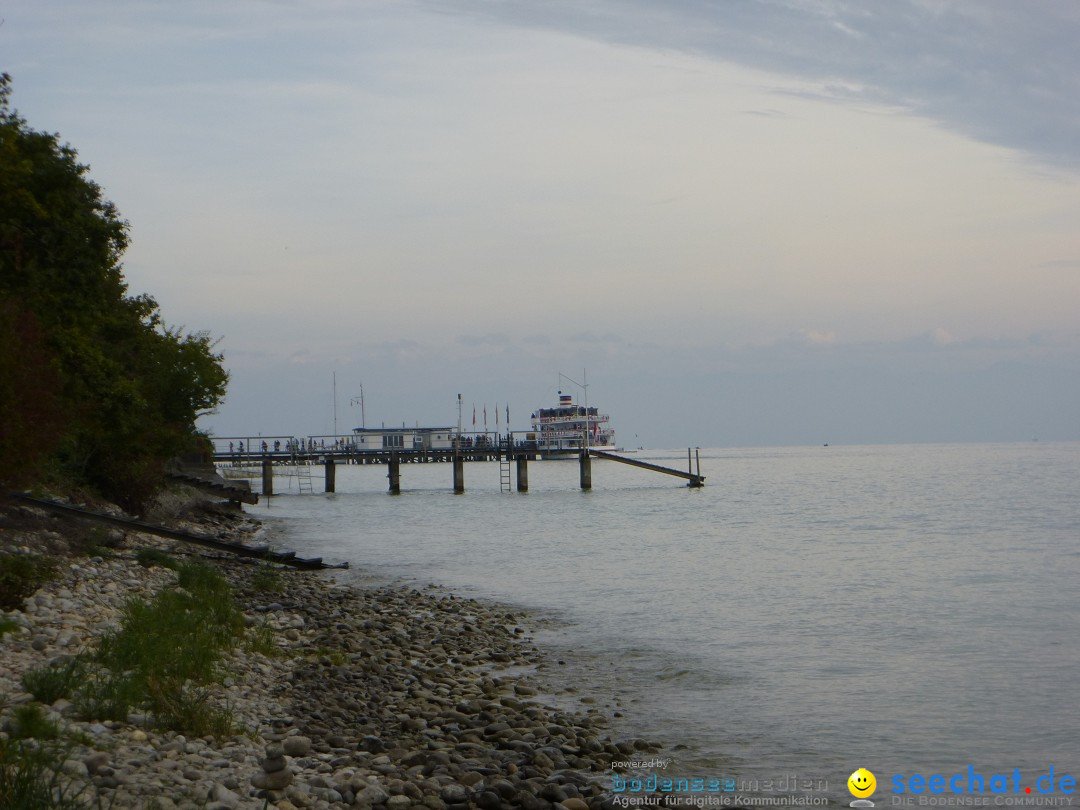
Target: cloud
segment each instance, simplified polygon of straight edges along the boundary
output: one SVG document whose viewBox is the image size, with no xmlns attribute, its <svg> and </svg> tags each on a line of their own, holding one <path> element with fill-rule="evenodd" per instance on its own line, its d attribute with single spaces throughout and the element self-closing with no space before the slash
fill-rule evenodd
<svg viewBox="0 0 1080 810">
<path fill-rule="evenodd" d="M 937 327 L 932 334 L 932 339 L 935 344 L 939 346 L 945 346 L 956 343 L 958 339 L 948 331 L 941 327 Z"/>
<path fill-rule="evenodd" d="M 461 335 L 456 338 L 456 342 L 466 347 L 499 346 L 504 346 L 513 341 L 507 334 L 499 332 L 480 335 Z"/>
<path fill-rule="evenodd" d="M 511 25 L 546 28 L 611 42 L 650 48 L 678 50 L 819 82 L 836 98 L 896 106 L 933 119 L 946 128 L 986 142 L 1019 150 L 1049 163 L 1080 170 L 1080 50 L 1075 46 L 1080 30 L 1080 5 L 1070 0 L 1052 0 L 1035 4 L 998 0 L 892 0 L 886 4 L 848 0 L 757 0 L 719 4 L 710 0 L 596 0 L 587 4 L 566 0 L 538 4 L 522 0 L 486 4 L 468 0 L 429 0 L 428 7 L 496 20 Z"/>
<path fill-rule="evenodd" d="M 569 340 L 575 343 L 598 344 L 624 344 L 625 340 L 619 335 L 610 332 L 600 334 L 590 331 L 576 333 L 570 336 Z"/>
<path fill-rule="evenodd" d="M 744 115 L 756 116 L 766 118 L 775 118 L 779 119 L 786 118 L 791 118 L 790 114 L 782 110 L 770 108 L 761 109 L 743 110 Z"/>
<path fill-rule="evenodd" d="M 825 332 L 814 330 L 803 331 L 802 335 L 805 342 L 811 345 L 822 346 L 830 346 L 836 343 L 837 339 L 836 334 L 831 331 Z"/>
<path fill-rule="evenodd" d="M 1041 269 L 1055 269 L 1080 270 L 1080 259 L 1061 259 L 1057 260 L 1052 260 L 1039 263 L 1037 267 Z"/>
</svg>

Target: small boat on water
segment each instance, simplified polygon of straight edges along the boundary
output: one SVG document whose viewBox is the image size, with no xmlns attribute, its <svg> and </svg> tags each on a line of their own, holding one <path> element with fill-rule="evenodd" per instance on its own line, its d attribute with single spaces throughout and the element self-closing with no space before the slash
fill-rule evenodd
<svg viewBox="0 0 1080 810">
<path fill-rule="evenodd" d="M 610 416 L 599 412 L 599 408 L 575 404 L 572 395 L 559 391 L 559 405 L 549 408 L 541 408 L 531 414 L 532 431 L 527 434 L 527 441 L 535 446 L 542 458 L 576 455 L 584 448 L 611 451 L 617 450 L 614 430 L 610 425 Z"/>
</svg>

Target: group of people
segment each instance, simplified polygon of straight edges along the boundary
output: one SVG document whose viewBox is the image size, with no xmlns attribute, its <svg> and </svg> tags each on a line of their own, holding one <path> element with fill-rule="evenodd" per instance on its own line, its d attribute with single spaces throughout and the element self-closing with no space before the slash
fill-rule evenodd
<svg viewBox="0 0 1080 810">
<path fill-rule="evenodd" d="M 282 440 L 274 440 L 272 446 L 273 452 L 278 453 L 283 451 L 290 454 L 326 451 L 326 439 L 289 438 L 284 441 L 284 449 Z M 338 438 L 330 444 L 332 449 L 343 450 L 356 450 L 356 440 L 342 438 Z M 230 440 L 228 446 L 229 454 L 243 454 L 247 452 L 244 440 L 236 442 Z M 266 440 L 261 440 L 261 452 L 268 453 L 271 449 L 271 444 Z M 255 442 L 250 441 L 250 453 L 255 451 Z"/>
</svg>

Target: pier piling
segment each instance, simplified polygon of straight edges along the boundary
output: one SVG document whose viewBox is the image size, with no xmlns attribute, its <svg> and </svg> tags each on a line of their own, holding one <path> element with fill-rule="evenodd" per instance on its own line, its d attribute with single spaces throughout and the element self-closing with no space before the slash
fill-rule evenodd
<svg viewBox="0 0 1080 810">
<path fill-rule="evenodd" d="M 464 493 L 464 458 L 460 455 L 454 455 L 452 460 L 453 472 L 453 485 L 455 493 Z"/>
<path fill-rule="evenodd" d="M 263 495 L 268 497 L 273 495 L 273 465 L 271 457 L 264 457 L 262 461 L 262 491 Z"/>
<path fill-rule="evenodd" d="M 388 468 L 389 492 L 393 494 L 400 494 L 400 458 L 396 453 L 392 453 L 389 458 L 387 464 Z"/>
<path fill-rule="evenodd" d="M 325 493 L 334 493 L 336 490 L 336 468 L 335 461 L 331 458 L 327 458 L 325 462 Z"/>
<path fill-rule="evenodd" d="M 528 492 L 528 461 L 526 455 L 518 455 L 516 459 L 517 487 L 517 492 Z"/>
<path fill-rule="evenodd" d="M 580 488 L 583 490 L 591 490 L 592 486 L 591 465 L 591 459 L 588 449 L 582 451 L 579 461 L 580 467 Z"/>
</svg>

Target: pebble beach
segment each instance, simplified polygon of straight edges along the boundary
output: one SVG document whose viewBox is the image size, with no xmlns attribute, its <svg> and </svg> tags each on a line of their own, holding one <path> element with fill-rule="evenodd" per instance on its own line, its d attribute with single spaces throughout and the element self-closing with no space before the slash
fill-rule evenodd
<svg viewBox="0 0 1080 810">
<path fill-rule="evenodd" d="M 135 714 L 123 722 L 79 718 L 63 697 L 43 709 L 71 742 L 57 778 L 67 791 L 94 806 L 121 808 L 383 808 L 390 810 L 582 810 L 613 807 L 607 792 L 612 764 L 658 751 L 659 744 L 641 739 L 612 740 L 603 710 L 557 708 L 547 699 L 556 686 L 542 650 L 530 641 L 530 618 L 518 610 L 428 589 L 397 587 L 360 588 L 336 583 L 333 573 L 273 568 L 271 589 L 266 564 L 206 552 L 144 534 L 111 531 L 108 553 L 62 557 L 57 576 L 5 616 L 17 628 L 0 638 L 0 728 L 8 735 L 13 711 L 34 699 L 22 687 L 22 674 L 90 649 L 104 629 L 115 626 L 126 602 L 177 587 L 174 570 L 138 562 L 134 550 L 154 547 L 173 555 L 211 561 L 229 583 L 246 625 L 271 640 L 270 647 L 239 644 L 228 654 L 221 682 L 208 687 L 208 698 L 231 713 L 233 733 L 222 737 L 190 737 L 156 728 L 152 718 Z M 0 531 L 5 554 L 61 546 L 61 533 L 37 527 L 31 531 L 6 528 Z M 221 513 L 198 519 L 201 528 L 242 538 L 260 533 L 259 523 L 245 515 Z M 55 520 L 28 507 L 14 507 L 44 525 Z"/>
</svg>

